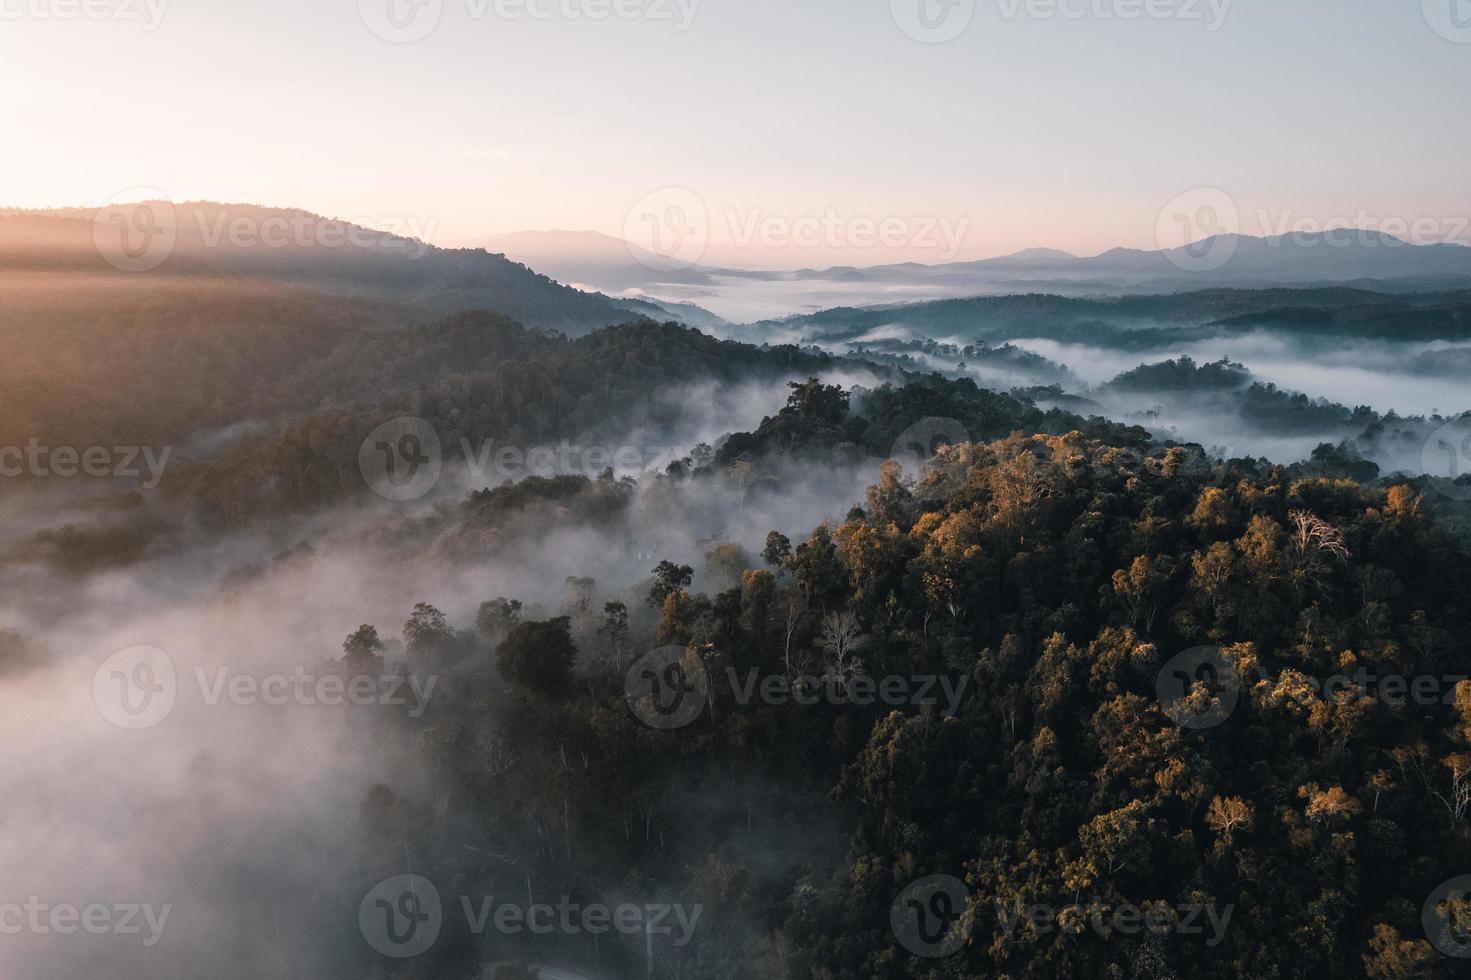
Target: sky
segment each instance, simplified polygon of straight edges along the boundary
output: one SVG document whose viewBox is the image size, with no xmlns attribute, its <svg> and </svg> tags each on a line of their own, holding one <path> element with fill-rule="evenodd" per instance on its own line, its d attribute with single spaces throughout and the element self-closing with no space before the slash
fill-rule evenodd
<svg viewBox="0 0 1471 980">
<path fill-rule="evenodd" d="M 1469 239 L 1471 153 L 1471 0 L 571 0 L 0 0 L 0 207 L 92 206 L 149 187 L 176 201 L 204 199 L 296 207 L 387 228 L 416 227 L 441 244 L 534 229 L 593 230 L 635 240 L 681 260 L 766 268 L 983 258 L 1041 245 L 1090 255 L 1115 246 L 1160 247 L 1184 208 L 1187 232 L 1311 229 L 1315 223 L 1417 229 L 1420 240 Z"/>
</svg>

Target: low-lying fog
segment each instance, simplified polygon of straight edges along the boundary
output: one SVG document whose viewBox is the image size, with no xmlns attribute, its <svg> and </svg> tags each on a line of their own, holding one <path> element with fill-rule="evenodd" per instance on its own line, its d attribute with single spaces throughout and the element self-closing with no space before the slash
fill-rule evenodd
<svg viewBox="0 0 1471 980">
<path fill-rule="evenodd" d="M 1245 365 L 1255 379 L 1350 406 L 1367 405 L 1381 413 L 1451 415 L 1471 410 L 1471 392 L 1463 376 L 1434 374 L 1429 370 L 1437 359 L 1471 356 L 1471 346 L 1439 343 L 1349 345 L 1308 354 L 1279 337 L 1263 332 L 1246 336 L 1172 345 L 1152 352 L 1122 351 L 1101 347 L 1060 343 L 1049 339 L 1019 338 L 1012 343 L 1070 367 L 1089 385 L 1099 385 L 1141 364 L 1186 355 L 1204 364 L 1225 357 Z"/>
<path fill-rule="evenodd" d="M 698 305 L 733 323 L 750 323 L 845 306 L 870 306 L 914 302 L 976 295 L 979 291 L 973 286 L 894 280 L 799 279 L 794 276 L 779 278 L 779 274 L 763 273 L 759 276 L 710 275 L 710 284 L 659 283 L 650 290 L 636 289 L 627 295 L 650 296 Z"/>
<path fill-rule="evenodd" d="M 970 378 L 980 386 L 1001 391 L 1022 389 L 1042 405 L 1146 427 L 1162 439 L 1195 442 L 1224 456 L 1252 456 L 1287 463 L 1305 459 L 1319 446 L 1361 436 L 1368 421 L 1349 417 L 1363 405 L 1404 430 L 1390 442 L 1357 447 L 1386 472 L 1422 473 L 1422 443 L 1447 420 L 1471 410 L 1471 394 L 1464 383 L 1465 370 L 1471 370 L 1471 345 L 1442 342 L 1357 342 L 1294 338 L 1264 330 L 1230 337 L 1183 339 L 1151 349 L 1065 342 L 1046 337 L 993 335 L 986 344 L 960 337 L 931 337 L 898 321 L 840 340 L 806 337 L 797 326 L 773 331 L 772 341 L 816 345 L 832 352 L 866 358 L 890 367 Z M 1276 387 L 1275 404 L 1253 401 L 1240 393 L 1214 392 L 1183 382 L 1178 388 L 1118 387 L 1109 384 L 1127 371 L 1185 357 L 1203 367 L 1224 358 L 1250 372 L 1245 383 Z M 1306 397 L 1307 406 L 1288 406 L 1298 393 Z M 1037 390 L 1054 386 L 1061 389 L 1062 398 Z M 1337 413 L 1342 421 L 1322 422 Z"/>
<path fill-rule="evenodd" d="M 382 843 L 364 830 L 363 801 L 379 782 L 407 795 L 434 793 L 421 745 L 378 703 L 325 705 L 320 683 L 349 633 L 366 622 L 389 641 L 388 662 L 404 657 L 397 635 L 419 601 L 439 607 L 455 630 L 473 630 L 479 603 L 501 596 L 521 600 L 528 620 L 562 614 L 570 575 L 596 579 L 594 609 L 613 599 L 640 608 L 653 565 L 664 558 L 692 565 L 697 589 L 707 587 L 705 554 L 716 540 L 738 544 L 754 557 L 772 528 L 798 535 L 828 518 L 840 519 L 877 475 L 875 466 L 789 468 L 778 491 L 703 483 L 690 493 L 646 475 L 625 513 L 595 524 L 536 512 L 505 515 L 494 540 L 466 562 L 454 508 L 469 482 L 463 471 L 444 479 L 438 493 L 411 505 L 380 503 L 320 515 L 262 537 L 188 534 L 185 545 L 144 563 L 80 579 L 51 574 L 34 566 L 0 566 L 0 686 L 8 705 L 0 724 L 0 764 L 9 778 L 0 810 L 0 934 L 5 977 L 319 978 L 379 975 L 357 920 L 364 894 L 387 875 L 416 871 L 421 842 Z M 785 402 L 786 389 L 770 385 L 698 385 L 659 394 L 617 442 L 629 445 L 710 442 L 729 428 L 752 428 Z M 45 495 L 8 496 L 6 516 L 42 527 L 66 518 Z M 407 692 L 433 700 L 432 682 L 415 674 Z M 861 373 L 827 380 L 877 383 Z"/>
</svg>

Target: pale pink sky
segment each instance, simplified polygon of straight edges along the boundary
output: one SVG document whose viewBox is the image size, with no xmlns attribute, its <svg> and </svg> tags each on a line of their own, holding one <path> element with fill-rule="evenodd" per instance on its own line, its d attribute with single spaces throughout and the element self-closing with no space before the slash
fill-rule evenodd
<svg viewBox="0 0 1471 980">
<path fill-rule="evenodd" d="M 48 0 L 0 0 L 0 129 L 6 136 L 0 205 L 37 207 L 100 203 L 133 186 L 157 187 L 172 198 L 253 201 L 389 225 L 409 217 L 441 242 L 486 237 L 521 229 L 590 229 L 621 236 L 642 224 L 639 203 L 669 188 L 687 188 L 704 207 L 702 261 L 740 266 L 785 267 L 985 257 L 1040 245 L 1091 254 L 1119 244 L 1153 249 L 1162 208 L 1192 187 L 1223 187 L 1239 210 L 1241 231 L 1260 232 L 1306 219 L 1434 221 L 1450 235 L 1470 209 L 1465 180 L 1471 140 L 1461 115 L 1471 99 L 1471 45 L 1435 29 L 1418 3 L 1365 0 L 1235 1 L 1217 25 L 1172 19 L 1007 17 L 1000 0 L 978 0 L 965 30 L 947 43 L 922 43 L 904 32 L 886 0 L 641 0 L 648 15 L 628 21 L 575 15 L 578 0 L 546 0 L 551 17 L 504 16 L 474 0 L 439 0 L 437 26 L 416 43 L 387 43 L 370 27 L 378 1 L 170 0 L 126 1 L 142 19 L 64 20 L 46 13 Z M 887 244 L 863 233 L 888 227 Z"/>
</svg>

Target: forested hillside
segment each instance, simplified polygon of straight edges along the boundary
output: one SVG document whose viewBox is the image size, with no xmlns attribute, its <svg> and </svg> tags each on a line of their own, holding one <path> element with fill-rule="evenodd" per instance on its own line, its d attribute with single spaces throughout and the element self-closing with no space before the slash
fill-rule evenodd
<svg viewBox="0 0 1471 980">
<path fill-rule="evenodd" d="M 1214 289 L 1163 295 L 1132 295 L 1109 299 L 1081 299 L 1043 293 L 965 298 L 861 308 L 839 308 L 753 325 L 752 330 L 831 340 L 855 339 L 877 328 L 899 324 L 921 336 L 948 337 L 991 343 L 1022 337 L 1038 337 L 1138 351 L 1159 349 L 1191 340 L 1239 337 L 1261 330 L 1273 330 L 1307 345 L 1327 342 L 1464 340 L 1471 335 L 1471 296 L 1466 290 L 1395 294 L 1343 287 L 1322 288 Z"/>
<path fill-rule="evenodd" d="M 450 838 L 424 828 L 418 860 L 444 861 L 471 894 L 500 878 L 536 880 L 538 889 L 590 898 L 619 881 L 624 893 L 701 906 L 706 919 L 694 942 L 659 954 L 671 977 L 1452 977 L 1458 966 L 1426 942 L 1421 907 L 1451 870 L 1471 859 L 1465 802 L 1471 779 L 1471 687 L 1465 677 L 1467 560 L 1414 489 L 1292 476 L 1280 466 L 1212 463 L 1186 449 L 1139 451 L 1074 434 L 1012 437 L 949 448 L 918 487 L 887 466 L 861 506 L 824 527 L 774 529 L 761 556 L 718 544 L 698 571 L 663 561 L 637 596 L 573 578 L 558 618 L 532 621 L 514 595 L 487 601 L 476 624 L 444 624 L 424 643 L 422 609 L 404 627 L 410 663 L 434 663 L 458 676 L 424 732 L 426 758 L 461 801 Z M 700 712 L 660 726 L 624 686 L 650 649 L 670 647 Z M 548 493 L 591 527 L 617 519 L 624 498 L 586 483 L 470 502 L 465 520 L 498 522 Z M 939 874 L 963 883 L 960 904 L 934 907 L 943 928 L 915 950 L 890 916 L 908 886 Z M 533 946 L 536 956 L 616 970 L 642 969 L 644 951 L 580 939 Z M 741 696 L 748 675 L 810 685 L 812 701 Z M 472 939 L 443 938 L 425 977 L 475 959 Z M 882 679 L 897 679 L 908 696 L 924 678 L 935 704 L 872 702 Z M 455 839 L 496 840 L 507 856 L 466 862 L 452 857 Z M 416 804 L 386 785 L 367 807 L 413 821 Z M 1154 929 L 1109 926 L 1116 909 L 1160 906 Z M 1164 694 L 1183 653 L 1203 647 L 1214 672 L 1193 661 L 1177 698 Z M 794 390 L 790 424 L 832 391 Z M 1025 909 L 1052 909 L 1038 927 Z"/>
<path fill-rule="evenodd" d="M 464 460 L 464 445 L 500 444 L 525 447 L 581 437 L 586 443 L 614 437 L 640 418 L 657 427 L 661 420 L 646 418 L 659 398 L 707 382 L 777 384 L 794 372 L 808 372 L 839 363 L 836 358 L 786 347 L 763 349 L 714 339 L 676 324 L 631 323 L 576 339 L 532 332 L 494 313 L 466 313 L 381 337 L 372 343 L 343 348 L 343 362 L 331 363 L 314 384 L 337 380 L 355 387 L 356 397 L 293 419 L 275 430 L 248 438 L 216 458 L 180 467 L 165 488 L 207 521 L 236 524 L 252 515 L 301 512 L 368 496 L 357 462 L 363 438 L 381 423 L 401 415 L 422 418 L 436 429 L 447 459 Z"/>
</svg>

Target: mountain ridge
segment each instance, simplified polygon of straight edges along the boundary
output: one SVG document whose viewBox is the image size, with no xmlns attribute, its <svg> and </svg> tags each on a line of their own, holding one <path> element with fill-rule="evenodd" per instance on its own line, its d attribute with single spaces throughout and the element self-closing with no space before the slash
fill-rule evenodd
<svg viewBox="0 0 1471 980">
<path fill-rule="evenodd" d="M 392 302 L 421 310 L 428 317 L 474 308 L 493 309 L 530 326 L 557 330 L 573 336 L 652 313 L 650 306 L 574 289 L 506 257 L 472 249 L 443 249 L 409 235 L 383 231 L 299 209 L 209 202 L 176 203 L 156 200 L 93 210 L 74 208 L 0 211 L 0 270 L 11 272 L 86 271 L 109 275 L 241 277 L 306 288 L 329 295 Z M 133 271 L 127 247 L 156 250 L 156 263 Z M 135 231 L 145 214 L 151 223 L 143 236 Z"/>
</svg>

